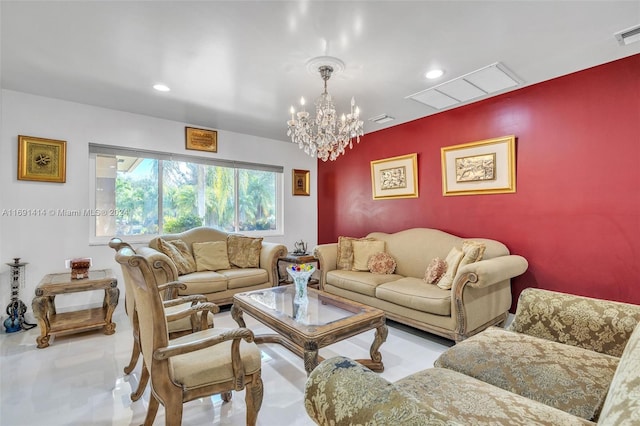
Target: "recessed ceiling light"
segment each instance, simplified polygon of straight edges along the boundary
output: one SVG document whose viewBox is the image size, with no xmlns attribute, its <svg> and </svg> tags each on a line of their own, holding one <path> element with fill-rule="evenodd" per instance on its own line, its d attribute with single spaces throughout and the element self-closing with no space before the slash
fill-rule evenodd
<svg viewBox="0 0 640 426">
<path fill-rule="evenodd" d="M 163 92 L 167 92 L 171 89 L 167 86 L 161 83 L 158 83 L 153 86 L 153 87 L 155 90 Z"/>
<path fill-rule="evenodd" d="M 444 71 L 440 69 L 434 69 L 429 71 L 425 74 L 426 78 L 431 79 L 435 79 L 441 77 L 444 73 Z"/>
</svg>

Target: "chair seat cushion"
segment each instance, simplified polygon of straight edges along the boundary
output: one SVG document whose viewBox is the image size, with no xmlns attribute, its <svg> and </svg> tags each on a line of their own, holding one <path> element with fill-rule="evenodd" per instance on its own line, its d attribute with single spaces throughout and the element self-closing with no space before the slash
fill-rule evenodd
<svg viewBox="0 0 640 426">
<path fill-rule="evenodd" d="M 340 270 L 332 270 L 327 273 L 326 278 L 327 283 L 339 288 L 373 297 L 375 297 L 376 288 L 381 284 L 404 278 L 400 275 L 394 274 L 373 274 L 369 272 L 364 272 Z"/>
<path fill-rule="evenodd" d="M 577 347 L 492 327 L 457 344 L 443 353 L 433 365 L 454 370 L 509 391 L 537 401 L 589 420 L 597 420 L 619 361 L 618 358 Z"/>
<path fill-rule="evenodd" d="M 422 279 L 410 277 L 406 277 L 395 281 L 377 286 L 375 294 L 378 299 L 387 301 L 408 308 L 438 315 L 451 316 L 451 291 L 442 289 L 435 285 L 425 283 Z"/>
<path fill-rule="evenodd" d="M 232 341 L 226 341 L 216 345 L 200 350 L 185 354 L 171 357 L 169 361 L 172 380 L 187 389 L 229 381 L 234 378 L 232 366 L 231 353 Z M 246 375 L 253 374 L 261 369 L 261 355 L 260 351 L 255 343 L 248 343 L 243 340 L 240 345 L 240 354 L 244 367 Z M 221 334 L 232 329 L 214 328 L 200 332 L 187 335 L 171 340 L 171 346 L 182 344 Z"/>
</svg>

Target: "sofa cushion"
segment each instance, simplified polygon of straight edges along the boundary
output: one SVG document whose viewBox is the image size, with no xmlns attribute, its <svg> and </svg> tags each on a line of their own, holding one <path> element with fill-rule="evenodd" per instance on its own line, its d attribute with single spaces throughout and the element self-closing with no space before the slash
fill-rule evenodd
<svg viewBox="0 0 640 426">
<path fill-rule="evenodd" d="M 370 257 L 377 253 L 385 251 L 385 245 L 384 241 L 363 241 L 357 240 L 352 242 L 353 248 L 353 270 L 360 271 L 369 271 L 368 262 Z"/>
<path fill-rule="evenodd" d="M 229 262 L 226 241 L 212 241 L 214 242 L 194 243 L 192 245 L 194 256 L 196 263 L 197 271 L 216 271 L 222 269 L 230 269 L 231 267 Z"/>
<path fill-rule="evenodd" d="M 447 265 L 447 269 L 440 279 L 437 283 L 437 286 L 444 290 L 448 290 L 452 288 L 454 278 L 455 278 L 458 268 L 458 266 L 464 255 L 464 252 L 456 247 L 453 247 L 450 251 L 445 260 Z"/>
<path fill-rule="evenodd" d="M 262 284 L 268 281 L 268 275 L 266 270 L 255 268 L 244 268 L 240 269 L 221 270 L 217 272 L 228 278 L 227 289 L 234 289 L 252 286 Z"/>
<path fill-rule="evenodd" d="M 382 284 L 404 278 L 396 274 L 373 274 L 369 272 L 362 272 L 338 270 L 328 271 L 326 278 L 327 283 L 339 288 L 370 296 L 375 298 L 375 293 L 376 287 Z"/>
<path fill-rule="evenodd" d="M 228 235 L 227 240 L 227 245 L 229 258 L 229 262 L 233 265 L 240 268 L 259 268 L 260 254 L 263 238 L 254 238 L 237 235 Z"/>
<path fill-rule="evenodd" d="M 436 284 L 438 281 L 446 271 L 447 267 L 446 261 L 436 256 L 430 263 L 425 272 L 424 281 L 429 284 Z"/>
<path fill-rule="evenodd" d="M 180 295 L 205 294 L 227 290 L 227 284 L 228 278 L 220 273 L 211 271 L 204 271 L 200 272 L 196 272 L 178 277 L 179 281 L 184 283 L 187 285 L 187 289 L 178 291 Z"/>
<path fill-rule="evenodd" d="M 434 366 L 451 369 L 501 388 L 589 420 L 597 420 L 615 372 L 619 359 L 611 356 L 580 348 L 505 330 L 496 327 L 492 327 L 457 344 L 443 353 L 435 362 Z"/>
<path fill-rule="evenodd" d="M 353 266 L 353 241 L 373 241 L 373 238 L 361 238 L 361 239 L 352 237 L 338 236 L 337 255 L 337 270 L 352 270 Z"/>
<path fill-rule="evenodd" d="M 387 301 L 405 307 L 433 314 L 447 316 L 451 315 L 451 292 L 446 290 L 441 289 L 436 286 L 426 285 L 421 279 L 410 277 L 405 277 L 398 280 L 379 285 L 375 290 L 375 295 L 378 299 Z"/>
<path fill-rule="evenodd" d="M 367 266 L 370 271 L 375 274 L 392 274 L 395 270 L 396 266 L 396 262 L 394 258 L 389 254 L 384 252 L 376 253 L 370 257 Z"/>
<path fill-rule="evenodd" d="M 168 241 L 161 238 L 158 241 L 158 248 L 173 261 L 180 275 L 188 274 L 196 271 L 196 263 L 191 251 L 185 242 L 179 239 Z"/>
<path fill-rule="evenodd" d="M 467 425 L 504 425 L 519 426 L 542 425 L 566 426 L 575 425 L 593 425 L 594 423 L 513 393 L 452 370 L 437 368 L 430 368 L 404 378 L 394 383 L 395 387 L 401 390 L 410 398 L 415 398 L 427 406 L 439 411 L 452 421 Z"/>
</svg>

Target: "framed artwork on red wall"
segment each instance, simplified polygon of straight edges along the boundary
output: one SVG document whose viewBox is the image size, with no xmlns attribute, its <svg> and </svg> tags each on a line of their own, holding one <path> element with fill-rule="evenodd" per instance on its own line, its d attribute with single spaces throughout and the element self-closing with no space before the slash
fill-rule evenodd
<svg viewBox="0 0 640 426">
<path fill-rule="evenodd" d="M 373 199 L 417 198 L 418 194 L 417 159 L 417 153 L 371 161 L 371 175 Z"/>
<path fill-rule="evenodd" d="M 509 193 L 516 192 L 515 155 L 515 136 L 511 135 L 492 139 L 441 148 L 443 196 L 463 195 Z"/>
</svg>

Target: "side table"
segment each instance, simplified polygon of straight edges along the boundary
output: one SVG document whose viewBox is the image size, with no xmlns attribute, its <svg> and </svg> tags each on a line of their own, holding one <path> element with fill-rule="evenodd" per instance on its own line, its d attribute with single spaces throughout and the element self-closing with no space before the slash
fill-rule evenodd
<svg viewBox="0 0 640 426">
<path fill-rule="evenodd" d="M 71 273 L 61 273 L 49 274 L 44 277 L 36 288 L 32 306 L 34 314 L 40 326 L 41 334 L 37 339 L 37 348 L 45 348 L 49 346 L 50 335 L 75 333 L 95 328 L 103 327 L 104 334 L 109 335 L 115 333 L 116 324 L 112 322 L 112 316 L 118 302 L 119 291 L 114 273 L 111 269 L 89 271 L 88 278 L 80 279 L 71 279 Z M 96 290 L 104 289 L 105 293 L 102 307 L 85 309 L 57 314 L 54 300 L 57 295 Z"/>
<path fill-rule="evenodd" d="M 290 278 L 287 273 L 281 276 L 280 267 L 280 263 L 297 264 L 316 263 L 316 269 L 320 269 L 320 264 L 318 259 L 313 256 L 308 254 L 300 255 L 292 253 L 288 253 L 287 256 L 282 256 L 277 259 L 278 285 L 292 284 Z M 319 280 L 314 278 L 309 278 L 309 286 L 314 288 L 318 288 L 319 284 Z"/>
</svg>

